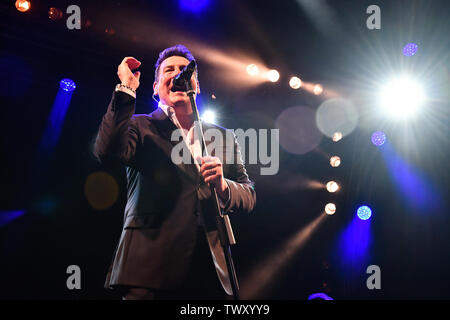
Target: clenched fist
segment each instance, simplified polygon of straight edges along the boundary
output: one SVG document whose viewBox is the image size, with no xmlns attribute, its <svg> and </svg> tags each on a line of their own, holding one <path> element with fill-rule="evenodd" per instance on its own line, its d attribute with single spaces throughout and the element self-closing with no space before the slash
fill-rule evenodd
<svg viewBox="0 0 450 320">
<path fill-rule="evenodd" d="M 228 186 L 223 175 L 222 161 L 218 157 L 206 156 L 201 158 L 201 163 L 200 172 L 205 182 L 206 183 L 210 183 L 216 188 L 217 194 L 222 200 L 227 201 L 229 196 L 228 191 Z"/>
<path fill-rule="evenodd" d="M 133 57 L 125 57 L 122 61 L 118 67 L 117 73 L 120 80 L 123 85 L 130 87 L 135 91 L 139 86 L 140 72 L 138 71 L 133 74 L 132 70 L 136 69 L 142 64 L 138 60 Z"/>
</svg>

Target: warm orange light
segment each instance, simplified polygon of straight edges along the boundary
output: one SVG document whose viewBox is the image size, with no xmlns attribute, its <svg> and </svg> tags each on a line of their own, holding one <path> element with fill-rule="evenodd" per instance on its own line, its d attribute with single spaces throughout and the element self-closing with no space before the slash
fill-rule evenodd
<svg viewBox="0 0 450 320">
<path fill-rule="evenodd" d="M 336 211 L 336 205 L 333 203 L 329 203 L 325 206 L 325 210 L 326 214 L 331 215 L 333 215 Z"/>
<path fill-rule="evenodd" d="M 267 77 L 269 80 L 269 81 L 273 82 L 277 82 L 279 80 L 280 76 L 280 75 L 277 70 L 272 69 L 267 72 Z"/>
<path fill-rule="evenodd" d="M 31 6 L 31 5 L 30 1 L 26 0 L 17 0 L 15 3 L 15 5 L 18 11 L 23 12 L 25 12 L 29 10 Z"/>
<path fill-rule="evenodd" d="M 58 20 L 62 18 L 63 16 L 63 14 L 61 10 L 57 8 L 53 7 L 51 7 L 48 12 L 49 19 L 54 20 Z"/>
<path fill-rule="evenodd" d="M 246 69 L 248 74 L 251 76 L 255 76 L 259 73 L 259 69 L 255 64 L 251 64 L 249 65 L 248 65 Z"/>
<path fill-rule="evenodd" d="M 292 76 L 289 82 L 290 87 L 294 89 L 299 89 L 301 87 L 302 83 L 302 82 L 300 78 L 294 76 L 293 78 Z"/>
<path fill-rule="evenodd" d="M 335 132 L 333 135 L 332 140 L 333 142 L 337 142 L 343 138 L 343 134 L 340 132 Z"/>
<path fill-rule="evenodd" d="M 337 167 L 341 164 L 341 160 L 339 156 L 332 156 L 330 159 L 330 165 L 333 167 Z"/>
<path fill-rule="evenodd" d="M 334 181 L 329 181 L 326 185 L 326 189 L 331 193 L 333 193 L 337 191 L 338 189 L 339 191 L 339 185 Z"/>
<path fill-rule="evenodd" d="M 313 92 L 315 95 L 319 95 L 323 92 L 323 88 L 320 84 L 316 84 L 315 86 L 314 84 Z"/>
</svg>

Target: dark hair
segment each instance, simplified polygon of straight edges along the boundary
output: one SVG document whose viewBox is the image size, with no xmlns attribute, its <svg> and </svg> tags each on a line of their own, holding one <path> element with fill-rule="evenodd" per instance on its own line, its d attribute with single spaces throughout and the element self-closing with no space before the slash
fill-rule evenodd
<svg viewBox="0 0 450 320">
<path fill-rule="evenodd" d="M 155 65 L 155 82 L 157 81 L 159 73 L 160 65 L 161 65 L 163 61 L 172 56 L 180 56 L 185 58 L 189 61 L 195 60 L 194 56 L 192 54 L 188 49 L 188 48 L 183 45 L 179 44 L 178 44 L 171 47 L 165 49 L 159 53 L 159 56 L 157 61 Z M 197 78 L 198 80 L 198 74 L 197 65 L 195 70 Z"/>
</svg>

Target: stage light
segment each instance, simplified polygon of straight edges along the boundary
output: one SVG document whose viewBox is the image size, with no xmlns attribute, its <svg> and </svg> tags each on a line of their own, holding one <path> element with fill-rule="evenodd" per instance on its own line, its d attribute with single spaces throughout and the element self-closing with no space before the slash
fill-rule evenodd
<svg viewBox="0 0 450 320">
<path fill-rule="evenodd" d="M 329 181 L 326 185 L 326 189 L 331 193 L 333 193 L 337 191 L 338 189 L 339 191 L 339 185 L 334 181 Z"/>
<path fill-rule="evenodd" d="M 60 81 L 60 89 L 58 89 L 50 114 L 48 118 L 46 127 L 42 137 L 39 148 L 40 157 L 44 156 L 47 157 L 53 153 L 60 137 L 65 119 L 71 100 L 73 91 L 76 87 L 75 83 L 69 79 L 64 79 Z"/>
<path fill-rule="evenodd" d="M 313 88 L 313 93 L 316 95 L 320 95 L 323 91 L 323 87 L 319 84 L 315 84 Z"/>
<path fill-rule="evenodd" d="M 385 143 L 386 139 L 386 135 L 381 131 L 377 131 L 372 134 L 371 139 L 372 143 L 376 146 L 381 146 Z"/>
<path fill-rule="evenodd" d="M 333 167 L 337 167 L 341 164 L 341 160 L 339 156 L 332 156 L 330 159 L 330 165 Z"/>
<path fill-rule="evenodd" d="M 268 80 L 272 82 L 277 82 L 279 80 L 280 76 L 280 75 L 277 70 L 271 69 L 273 70 L 268 71 L 267 76 Z"/>
<path fill-rule="evenodd" d="M 198 13 L 202 11 L 208 6 L 209 2 L 209 0 L 180 0 L 180 5 L 181 9 L 195 13 Z"/>
<path fill-rule="evenodd" d="M 324 293 L 318 292 L 320 293 L 315 293 L 310 295 L 308 298 L 308 300 L 332 300 L 334 299 Z"/>
<path fill-rule="evenodd" d="M 294 76 L 293 78 L 292 76 L 289 82 L 290 87 L 294 89 L 299 89 L 301 87 L 302 83 L 302 82 L 300 78 Z"/>
<path fill-rule="evenodd" d="M 333 215 L 336 211 L 336 205 L 333 203 L 328 203 L 327 205 L 326 203 L 325 210 L 326 214 L 331 215 Z"/>
<path fill-rule="evenodd" d="M 372 213 L 371 209 L 367 206 L 360 206 L 357 210 L 357 215 L 359 219 L 363 220 L 367 220 L 371 217 Z"/>
<path fill-rule="evenodd" d="M 414 43 L 407 43 L 403 48 L 403 54 L 406 56 L 412 56 L 416 53 L 418 49 L 418 45 Z"/>
<path fill-rule="evenodd" d="M 411 79 L 403 77 L 392 80 L 381 92 L 381 105 L 386 112 L 396 117 L 407 116 L 414 114 L 425 100 L 424 92 L 420 85 Z"/>
<path fill-rule="evenodd" d="M 251 64 L 249 65 L 248 65 L 246 69 L 248 74 L 251 76 L 255 76 L 259 73 L 259 69 L 255 64 Z"/>
<path fill-rule="evenodd" d="M 17 0 L 15 3 L 15 5 L 18 11 L 23 12 L 25 12 L 29 10 L 31 6 L 31 5 L 30 1 L 24 0 Z"/>
<path fill-rule="evenodd" d="M 0 227 L 2 227 L 6 225 L 10 222 L 25 214 L 27 212 L 24 210 L 16 210 L 14 211 L 0 211 Z"/>
<path fill-rule="evenodd" d="M 54 20 L 58 20 L 62 18 L 63 16 L 63 14 L 61 10 L 57 8 L 53 7 L 51 7 L 48 12 L 48 15 L 49 19 Z"/>
<path fill-rule="evenodd" d="M 272 285 L 278 283 L 281 275 L 285 274 L 286 268 L 291 265 L 299 255 L 300 251 L 305 247 L 317 231 L 321 225 L 327 218 L 326 214 L 320 213 L 316 218 L 296 232 L 270 254 L 269 254 L 252 269 L 248 274 L 243 276 L 240 285 L 240 294 L 243 300 L 253 299 L 259 299 L 267 295 L 273 287 Z"/>
<path fill-rule="evenodd" d="M 332 137 L 332 141 L 335 142 L 337 142 L 342 139 L 343 136 L 341 132 L 335 132 Z"/>
<path fill-rule="evenodd" d="M 204 121 L 210 123 L 215 123 L 216 117 L 215 112 L 211 110 L 208 110 L 204 111 L 201 117 L 202 121 Z"/>
<path fill-rule="evenodd" d="M 67 92 L 71 92 L 75 90 L 76 89 L 76 85 L 74 81 L 70 79 L 65 78 L 60 81 L 60 88 L 65 91 Z"/>
</svg>

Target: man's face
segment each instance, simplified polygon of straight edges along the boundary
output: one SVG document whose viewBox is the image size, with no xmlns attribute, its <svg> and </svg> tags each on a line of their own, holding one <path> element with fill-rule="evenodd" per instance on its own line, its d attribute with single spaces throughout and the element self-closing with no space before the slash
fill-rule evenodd
<svg viewBox="0 0 450 320">
<path fill-rule="evenodd" d="M 170 90 L 172 87 L 172 79 L 178 75 L 182 70 L 186 66 L 189 64 L 189 60 L 183 57 L 179 56 L 171 56 L 163 61 L 160 66 L 159 73 L 158 81 L 154 83 L 153 87 L 156 94 L 158 94 L 161 102 L 168 106 L 175 107 L 183 105 L 190 103 L 189 98 L 185 92 L 179 91 L 173 92 Z M 191 78 L 191 84 L 195 91 L 199 94 L 199 88 L 197 80 L 196 82 L 195 71 Z"/>
</svg>

